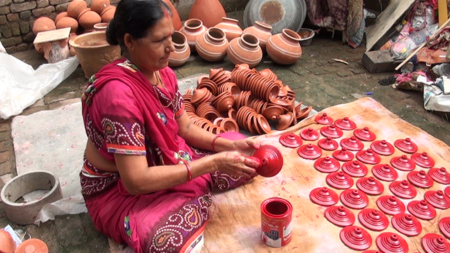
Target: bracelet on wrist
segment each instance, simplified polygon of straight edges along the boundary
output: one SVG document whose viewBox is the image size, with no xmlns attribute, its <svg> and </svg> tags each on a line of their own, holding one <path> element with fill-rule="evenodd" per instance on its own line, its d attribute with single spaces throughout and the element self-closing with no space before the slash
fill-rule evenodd
<svg viewBox="0 0 450 253">
<path fill-rule="evenodd" d="M 187 181 L 191 181 L 192 179 L 192 172 L 189 162 L 184 160 L 181 160 L 185 166 L 187 171 Z"/>
<path fill-rule="evenodd" d="M 215 149 L 215 144 L 216 140 L 221 136 L 217 135 L 213 138 L 211 145 L 212 150 L 213 152 L 217 152 Z"/>
</svg>

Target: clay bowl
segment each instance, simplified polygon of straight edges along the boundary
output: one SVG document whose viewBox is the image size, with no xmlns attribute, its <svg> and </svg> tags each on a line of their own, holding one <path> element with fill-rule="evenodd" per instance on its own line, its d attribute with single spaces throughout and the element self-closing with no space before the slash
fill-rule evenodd
<svg viewBox="0 0 450 253">
<path fill-rule="evenodd" d="M 272 177 L 278 174 L 281 170 L 283 166 L 283 158 L 279 150 L 275 147 L 271 145 L 261 145 L 255 152 L 251 158 L 252 159 L 259 162 L 261 165 L 256 168 L 258 174 L 264 177 Z"/>
<path fill-rule="evenodd" d="M 280 116 L 276 125 L 277 130 L 284 130 L 286 129 L 292 124 L 294 117 L 293 113 L 289 113 L 291 112 L 284 114 Z"/>
<path fill-rule="evenodd" d="M 280 117 L 284 112 L 283 108 L 280 106 L 276 105 L 274 106 L 270 106 L 264 109 L 262 115 L 268 120 L 276 120 L 280 118 Z"/>
</svg>

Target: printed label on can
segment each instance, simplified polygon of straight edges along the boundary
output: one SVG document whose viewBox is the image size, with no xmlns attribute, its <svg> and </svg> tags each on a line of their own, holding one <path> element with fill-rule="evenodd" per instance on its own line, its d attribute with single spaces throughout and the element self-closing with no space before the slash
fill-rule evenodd
<svg viewBox="0 0 450 253">
<path fill-rule="evenodd" d="M 289 243 L 291 239 L 292 231 L 292 224 L 291 222 L 292 216 L 290 215 L 281 219 L 268 217 L 262 214 L 262 225 L 261 223 L 262 232 L 261 234 L 263 242 L 272 247 L 281 247 Z"/>
</svg>

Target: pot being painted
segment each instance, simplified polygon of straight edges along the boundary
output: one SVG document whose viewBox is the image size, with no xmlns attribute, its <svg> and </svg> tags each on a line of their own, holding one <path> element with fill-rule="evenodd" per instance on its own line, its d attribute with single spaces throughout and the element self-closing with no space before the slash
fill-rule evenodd
<svg viewBox="0 0 450 253">
<path fill-rule="evenodd" d="M 174 31 L 172 35 L 172 41 L 173 43 L 175 48 L 174 52 L 171 52 L 169 58 L 169 63 L 168 63 L 170 67 L 177 67 L 182 65 L 186 63 L 190 56 L 191 52 L 188 44 L 187 39 L 184 34 L 179 31 Z"/>
<path fill-rule="evenodd" d="M 224 59 L 227 53 L 228 42 L 226 38 L 225 33 L 222 29 L 213 27 L 207 30 L 202 36 L 197 37 L 195 46 L 196 50 L 200 57 L 207 61 L 214 62 L 220 61 Z"/>
<path fill-rule="evenodd" d="M 301 38 L 295 31 L 288 29 L 284 29 L 281 33 L 271 36 L 268 41 L 266 46 L 267 52 L 270 58 L 275 62 L 279 64 L 286 65 L 293 64 L 298 61 L 302 55 L 302 49 L 299 42 L 300 42 Z"/>
<path fill-rule="evenodd" d="M 256 66 L 261 62 L 262 58 L 262 51 L 260 47 L 258 38 L 251 34 L 243 34 L 242 36 L 234 39 L 230 42 L 227 51 L 228 58 L 235 64 L 240 64 L 244 63 L 248 64 L 251 69 Z"/>
</svg>

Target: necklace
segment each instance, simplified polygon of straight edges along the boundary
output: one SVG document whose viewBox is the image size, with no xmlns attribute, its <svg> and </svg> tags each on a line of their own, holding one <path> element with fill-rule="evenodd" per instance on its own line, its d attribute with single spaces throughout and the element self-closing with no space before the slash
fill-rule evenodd
<svg viewBox="0 0 450 253">
<path fill-rule="evenodd" d="M 161 78 L 159 71 L 158 71 L 154 73 L 157 80 L 157 84 L 152 84 L 152 86 L 157 96 L 157 99 L 161 107 L 162 111 L 163 114 L 165 110 L 164 108 L 168 108 L 168 107 L 172 106 L 172 114 L 173 112 L 172 118 L 174 121 L 175 117 L 175 112 L 176 108 L 174 99 L 172 99 L 164 94 L 157 86 L 162 86 L 168 95 L 169 94 L 170 94 L 166 87 L 165 86 Z M 162 116 L 165 117 L 165 116 L 166 115 Z"/>
</svg>

